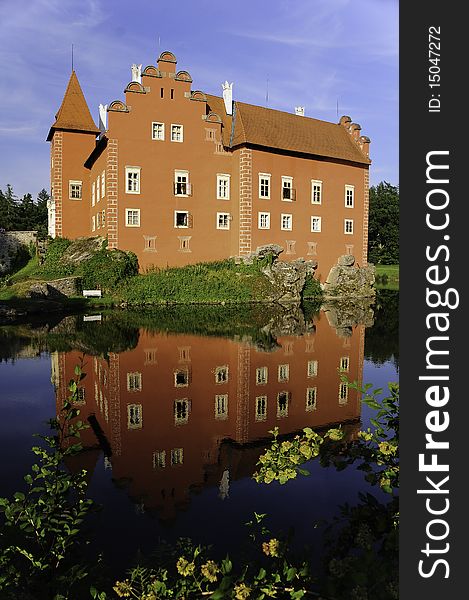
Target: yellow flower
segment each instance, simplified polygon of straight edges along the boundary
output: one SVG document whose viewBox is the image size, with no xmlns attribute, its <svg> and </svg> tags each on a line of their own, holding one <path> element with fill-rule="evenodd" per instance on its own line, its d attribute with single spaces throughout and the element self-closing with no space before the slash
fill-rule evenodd
<svg viewBox="0 0 469 600">
<path fill-rule="evenodd" d="M 384 455 L 388 455 L 395 454 L 397 449 L 397 447 L 393 445 L 386 441 L 384 441 L 379 443 L 379 448 L 380 452 Z"/>
<path fill-rule="evenodd" d="M 327 433 L 328 437 L 333 441 L 339 441 L 343 439 L 344 435 L 343 431 L 339 429 L 330 429 Z"/>
<path fill-rule="evenodd" d="M 262 548 L 263 552 L 268 556 L 277 557 L 279 556 L 280 541 L 275 538 L 272 539 L 268 541 L 270 542 L 265 542 L 262 544 Z"/>
<path fill-rule="evenodd" d="M 132 591 L 132 587 L 128 580 L 122 581 L 124 582 L 117 581 L 114 587 L 113 588 L 116 593 L 120 598 L 125 597 L 130 597 Z"/>
<path fill-rule="evenodd" d="M 195 569 L 195 564 L 192 562 L 187 561 L 184 557 L 180 557 L 177 562 L 177 569 L 180 575 L 185 576 L 183 577 L 189 576 L 193 574 Z"/>
<path fill-rule="evenodd" d="M 368 430 L 367 432 L 363 431 L 359 431 L 358 434 L 358 436 L 359 438 L 364 440 L 365 441 L 370 441 L 373 439 L 373 435 Z"/>
<path fill-rule="evenodd" d="M 244 600 L 250 596 L 251 588 L 250 588 L 243 583 L 240 583 L 234 587 L 235 599 L 238 600 Z"/>
<path fill-rule="evenodd" d="M 219 569 L 215 562 L 209 559 L 205 564 L 201 566 L 201 572 L 203 576 L 211 582 L 215 582 L 217 579 L 217 574 L 219 571 Z"/>
</svg>

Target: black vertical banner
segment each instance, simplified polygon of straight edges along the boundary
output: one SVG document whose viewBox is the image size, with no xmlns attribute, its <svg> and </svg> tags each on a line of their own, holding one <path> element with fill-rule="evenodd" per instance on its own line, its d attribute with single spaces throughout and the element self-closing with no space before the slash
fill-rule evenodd
<svg viewBox="0 0 469 600">
<path fill-rule="evenodd" d="M 400 197 L 401 201 L 400 304 L 400 404 L 401 442 L 400 600 L 469 598 L 467 587 L 467 523 L 469 479 L 467 467 L 469 396 L 469 338 L 467 288 L 469 273 L 469 192 L 469 107 L 466 99 L 469 32 L 463 14 L 463 4 L 430 0 L 424 3 L 400 3 Z"/>
</svg>

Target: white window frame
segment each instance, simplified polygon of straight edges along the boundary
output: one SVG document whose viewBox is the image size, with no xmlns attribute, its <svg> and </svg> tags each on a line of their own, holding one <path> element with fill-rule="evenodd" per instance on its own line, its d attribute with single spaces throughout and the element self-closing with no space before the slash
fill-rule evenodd
<svg viewBox="0 0 469 600">
<path fill-rule="evenodd" d="M 188 368 L 179 368 L 181 369 L 176 369 L 174 372 L 174 386 L 178 388 L 183 387 L 188 387 L 189 385 L 189 380 L 190 376 Z M 185 375 L 184 376 L 184 380 L 182 383 L 178 381 L 178 375 L 180 375 L 181 374 Z"/>
<path fill-rule="evenodd" d="M 305 405 L 306 412 L 313 411 L 317 409 L 317 388 L 316 386 L 314 387 L 308 387 L 306 390 L 306 407 Z"/>
<path fill-rule="evenodd" d="M 189 227 L 189 211 L 185 210 L 175 210 L 174 213 L 174 227 L 180 229 L 188 229 Z M 178 225 L 177 222 L 177 215 L 182 213 L 186 215 L 186 225 Z"/>
<path fill-rule="evenodd" d="M 174 173 L 174 195 L 180 197 L 189 197 L 189 185 L 190 187 L 189 178 L 189 171 L 177 169 Z M 178 184 L 181 185 L 185 185 L 185 193 L 179 192 L 178 193 L 177 188 Z"/>
<path fill-rule="evenodd" d="M 256 385 L 266 385 L 268 382 L 268 368 L 269 367 L 265 366 L 264 367 L 260 367 L 256 368 Z"/>
<path fill-rule="evenodd" d="M 101 228 L 101 213 L 98 211 L 96 215 L 96 228 L 99 229 Z"/>
<path fill-rule="evenodd" d="M 322 230 L 322 217 L 318 216 L 311 216 L 311 232 L 314 233 L 320 233 Z M 316 228 L 312 225 L 316 222 L 318 224 Z"/>
<path fill-rule="evenodd" d="M 344 234 L 349 235 L 353 235 L 354 231 L 354 220 L 352 219 L 344 219 Z"/>
<path fill-rule="evenodd" d="M 91 193 L 91 200 L 92 206 L 95 206 L 96 194 L 96 185 L 94 181 L 92 182 Z"/>
<path fill-rule="evenodd" d="M 166 453 L 165 449 L 160 451 L 155 451 L 153 454 L 153 468 L 156 469 L 165 468 L 166 466 Z"/>
<path fill-rule="evenodd" d="M 82 199 L 83 191 L 83 185 L 82 181 L 78 180 L 69 180 L 69 199 L 72 200 L 80 200 Z"/>
<path fill-rule="evenodd" d="M 91 229 L 93 233 L 96 229 L 96 218 L 94 214 L 92 217 L 91 225 Z"/>
<path fill-rule="evenodd" d="M 105 226 L 106 228 L 106 211 L 104 208 L 101 212 L 101 221 L 103 229 Z"/>
<path fill-rule="evenodd" d="M 217 212 L 217 217 L 216 228 L 220 230 L 229 230 L 230 228 L 231 215 L 228 213 Z"/>
<path fill-rule="evenodd" d="M 230 200 L 230 174 L 217 174 L 217 199 L 224 200 Z"/>
<path fill-rule="evenodd" d="M 103 170 L 101 176 L 101 197 L 104 198 L 105 196 L 106 189 L 105 170 Z"/>
<path fill-rule="evenodd" d="M 215 419 L 220 420 L 226 420 L 228 417 L 228 394 L 216 394 L 215 397 Z"/>
<path fill-rule="evenodd" d="M 355 189 L 353 185 L 345 185 L 344 198 L 345 207 L 348 208 L 353 208 L 354 206 L 354 191 Z"/>
<path fill-rule="evenodd" d="M 99 202 L 101 198 L 100 194 L 101 188 L 101 184 L 100 175 L 98 175 L 96 181 L 96 200 L 97 204 Z"/>
<path fill-rule="evenodd" d="M 258 212 L 258 229 L 267 230 L 271 229 L 270 228 L 270 212 Z M 266 219 L 265 225 L 261 224 L 264 218 Z"/>
<path fill-rule="evenodd" d="M 271 199 L 271 174 L 265 173 L 259 173 L 258 177 L 259 187 L 259 198 L 264 199 Z"/>
<path fill-rule="evenodd" d="M 341 358 L 340 356 L 339 367 L 339 371 L 342 372 L 349 372 L 350 364 L 350 357 L 348 356 L 342 356 Z"/>
<path fill-rule="evenodd" d="M 141 186 L 141 167 L 125 166 L 125 193 L 130 194 L 140 194 Z M 132 178 L 128 179 L 130 175 Z"/>
<path fill-rule="evenodd" d="M 125 211 L 125 226 L 128 227 L 140 227 L 141 220 L 140 209 L 136 208 L 126 208 Z M 138 222 L 136 223 L 129 223 L 129 216 L 131 212 L 137 214 L 133 215 L 136 216 Z M 134 220 L 133 218 L 132 216 L 132 220 Z"/>
<path fill-rule="evenodd" d="M 151 130 L 152 140 L 160 141 L 164 141 L 165 137 L 165 124 L 161 122 L 152 122 L 152 128 Z M 156 131 L 160 134 L 159 135 L 155 135 L 155 126 L 158 126 Z"/>
<path fill-rule="evenodd" d="M 312 179 L 311 182 L 311 203 L 318 205 L 322 204 L 323 188 L 323 182 L 320 180 L 316 180 Z"/>
<path fill-rule="evenodd" d="M 174 425 L 183 425 L 188 423 L 190 410 L 190 402 L 188 398 L 181 398 L 175 400 L 173 405 L 174 413 Z M 178 406 L 181 407 L 178 412 Z"/>
<path fill-rule="evenodd" d="M 184 140 L 184 128 L 182 124 L 171 123 L 171 142 L 182 143 Z M 179 128 L 181 129 L 176 129 Z"/>
<path fill-rule="evenodd" d="M 286 231 L 292 231 L 292 228 L 293 214 L 283 213 L 282 212 L 280 221 L 281 229 L 281 230 Z"/>
<path fill-rule="evenodd" d="M 265 421 L 267 418 L 267 411 L 268 403 L 267 405 L 268 400 L 266 395 L 264 395 L 255 397 L 255 422 Z M 265 410 L 259 411 L 259 407 L 261 407 Z"/>
<path fill-rule="evenodd" d="M 289 374 L 290 370 L 289 368 L 289 364 L 281 364 L 279 365 L 278 366 L 278 382 L 285 382 L 289 381 Z"/>
<path fill-rule="evenodd" d="M 127 421 L 128 429 L 141 429 L 143 424 L 143 412 L 141 404 L 127 404 Z"/>
<path fill-rule="evenodd" d="M 313 359 L 314 360 L 309 360 L 307 364 L 307 377 L 309 378 L 316 377 L 318 373 L 318 361 Z"/>
<path fill-rule="evenodd" d="M 281 179 L 281 199 L 282 201 L 291 202 L 293 201 L 293 177 L 289 176 L 282 176 Z M 290 191 L 290 198 L 285 198 L 284 195 L 284 189 L 289 189 Z"/>
<path fill-rule="evenodd" d="M 127 391 L 132 392 L 142 392 L 142 372 L 127 372 Z"/>
<path fill-rule="evenodd" d="M 349 391 L 348 383 L 344 382 L 339 383 L 339 388 L 338 395 L 339 405 L 344 405 L 348 403 L 348 389 Z"/>
<path fill-rule="evenodd" d="M 216 367 L 214 372 L 215 376 L 215 383 L 218 385 L 224 384 L 228 383 L 229 379 L 229 365 L 224 365 L 222 366 L 218 366 Z"/>
<path fill-rule="evenodd" d="M 171 451 L 170 457 L 171 461 L 171 466 L 175 466 L 182 465 L 183 463 L 184 457 L 184 453 L 183 448 L 172 448 Z"/>
</svg>

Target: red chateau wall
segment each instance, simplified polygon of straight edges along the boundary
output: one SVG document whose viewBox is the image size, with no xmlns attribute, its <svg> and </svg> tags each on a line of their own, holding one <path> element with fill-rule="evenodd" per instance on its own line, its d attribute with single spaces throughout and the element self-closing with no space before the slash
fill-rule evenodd
<svg viewBox="0 0 469 600">
<path fill-rule="evenodd" d="M 339 337 L 322 312 L 315 331 L 300 337 L 289 336 L 278 339 L 279 348 L 272 352 L 262 351 L 247 343 L 218 338 L 204 338 L 188 335 L 154 334 L 141 330 L 136 348 L 119 354 L 111 353 L 109 361 L 98 357 L 85 356 L 84 399 L 80 406 L 82 419 L 94 415 L 110 446 L 113 475 L 116 480 L 129 480 L 128 494 L 149 509 L 156 509 L 162 518 L 170 518 L 178 508 L 189 502 L 190 490 L 205 485 L 219 485 L 226 469 L 231 480 L 251 475 L 273 427 L 278 426 L 281 434 L 293 433 L 307 426 L 319 428 L 338 423 L 351 423 L 351 432 L 358 428 L 360 405 L 357 391 L 350 389 L 344 402 L 339 401 L 340 375 L 338 371 L 342 357 L 348 357 L 348 379 L 361 381 L 363 368 L 364 326 L 355 328 L 351 337 Z M 54 355 L 58 407 L 67 393 L 66 383 L 73 377 L 75 365 L 80 362 L 81 353 L 72 352 Z M 177 421 L 175 413 L 175 400 L 187 399 L 189 403 L 187 418 Z M 216 416 L 216 395 L 227 395 L 227 413 Z M 92 429 L 87 429 L 81 438 L 85 446 L 92 447 L 99 443 Z M 267 396 L 265 419 L 256 415 L 257 399 L 261 396 Z M 282 392 L 289 392 L 286 412 L 278 412 L 278 395 Z M 315 408 L 307 407 L 307 388 L 317 388 Z M 175 386 L 175 373 L 187 370 L 187 385 Z M 173 449 L 182 449 L 182 464 L 170 464 Z M 257 369 L 266 367 L 268 376 L 265 384 L 257 383 Z M 165 467 L 154 466 L 155 452 L 165 452 Z M 217 370 L 221 367 L 228 369 L 227 381 L 216 383 Z M 288 380 L 279 381 L 280 365 L 289 365 Z M 131 422 L 131 406 L 139 406 L 139 416 L 136 423 Z M 317 361 L 317 369 L 308 366 L 309 361 Z M 129 382 L 137 374 L 138 386 Z M 264 443 L 253 447 L 253 442 L 264 439 Z"/>
<path fill-rule="evenodd" d="M 56 234 L 72 238 L 83 235 L 108 236 L 109 247 L 131 250 L 137 254 L 142 272 L 152 265 L 161 267 L 215 260 L 246 254 L 265 243 L 279 243 L 285 250 L 281 259 L 291 260 L 301 257 L 318 261 L 317 277 L 323 281 L 339 256 L 348 253 L 354 254 L 359 264 L 366 264 L 368 204 L 368 165 L 286 152 L 265 148 L 240 146 L 231 149 L 222 143 L 228 139 L 227 129 L 232 118 L 211 113 L 204 94 L 191 92 L 191 76 L 183 71 L 177 71 L 174 55 L 167 52 L 160 56 L 156 66 L 144 68 L 141 85 L 134 81 L 126 87 L 125 101 L 115 101 L 109 105 L 107 130 L 92 153 L 89 133 L 67 132 L 62 135 L 73 138 L 71 143 L 64 143 L 62 155 L 62 189 L 68 193 L 68 179 L 83 179 L 83 199 L 79 202 L 65 202 L 61 208 L 63 223 Z M 193 193 L 185 197 L 173 195 L 174 170 L 188 171 Z M 125 167 L 137 167 L 140 171 L 140 193 L 126 193 Z M 289 202 L 281 199 L 281 176 L 292 176 L 297 201 Z M 230 175 L 230 199 L 217 199 L 217 173 Z M 269 173 L 271 177 L 271 199 L 259 199 L 258 173 Z M 105 171 L 105 194 L 92 205 L 91 194 L 92 184 Z M 311 179 L 323 181 L 321 205 L 311 204 Z M 175 211 L 189 211 L 191 227 L 175 227 Z M 165 123 L 165 140 L 152 140 L 152 122 Z M 126 226 L 126 209 L 140 210 L 139 226 Z M 217 212 L 230 213 L 230 230 L 217 229 Z M 183 125 L 183 143 L 170 141 L 172 123 Z M 270 212 L 270 230 L 258 229 L 258 211 Z M 345 184 L 354 186 L 354 208 L 345 207 Z M 292 231 L 280 230 L 281 213 L 292 214 Z M 311 232 L 311 215 L 322 217 L 321 233 Z M 344 219 L 354 219 L 354 234 L 344 234 Z M 57 180 L 59 174 L 52 169 L 51 178 Z M 182 238 L 189 238 L 184 248 Z M 104 226 L 101 218 L 105 210 Z"/>
</svg>

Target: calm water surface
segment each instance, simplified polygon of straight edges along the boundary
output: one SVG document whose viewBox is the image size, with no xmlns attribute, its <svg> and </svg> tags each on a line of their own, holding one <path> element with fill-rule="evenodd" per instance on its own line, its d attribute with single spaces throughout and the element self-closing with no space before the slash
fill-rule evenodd
<svg viewBox="0 0 469 600">
<path fill-rule="evenodd" d="M 170 541 L 189 536 L 199 543 L 216 544 L 218 553 L 233 553 L 247 537 L 244 525 L 255 512 L 268 513 L 272 531 L 294 529 L 297 546 L 321 543 L 313 524 L 336 515 L 340 504 L 356 502 L 358 491 L 365 489 L 363 474 L 353 468 L 340 472 L 309 463 L 310 475 L 284 485 L 258 485 L 251 477 L 257 461 L 269 441 L 271 428 L 278 426 L 281 434 L 293 434 L 307 426 L 320 428 L 341 423 L 351 437 L 368 424 L 371 413 L 362 407 L 357 393 L 341 383 L 340 368 L 350 379 L 386 388 L 388 382 L 398 380 L 397 293 L 382 292 L 374 308 L 374 323 L 343 325 L 341 317 L 328 311 L 308 316 L 296 335 L 272 322 L 247 332 L 227 316 L 234 332 L 220 335 L 210 314 L 206 326 L 212 335 L 203 335 L 186 324 L 172 327 L 146 316 L 139 327 L 139 315 L 114 322 L 112 316 L 94 320 L 80 316 L 68 317 L 63 322 L 25 334 L 25 328 L 3 328 L 0 367 L 0 449 L 3 459 L 0 467 L 1 495 L 10 495 L 22 487 L 22 478 L 32 463 L 33 433 L 47 433 L 46 423 L 65 396 L 76 364 L 83 363 L 84 378 L 80 401 L 81 415 L 93 425 L 81 437 L 87 450 L 69 468 L 86 468 L 89 473 L 91 495 L 102 507 L 94 523 L 93 553 L 102 552 L 118 573 L 139 551 L 150 552 L 161 538 Z"/>
</svg>

